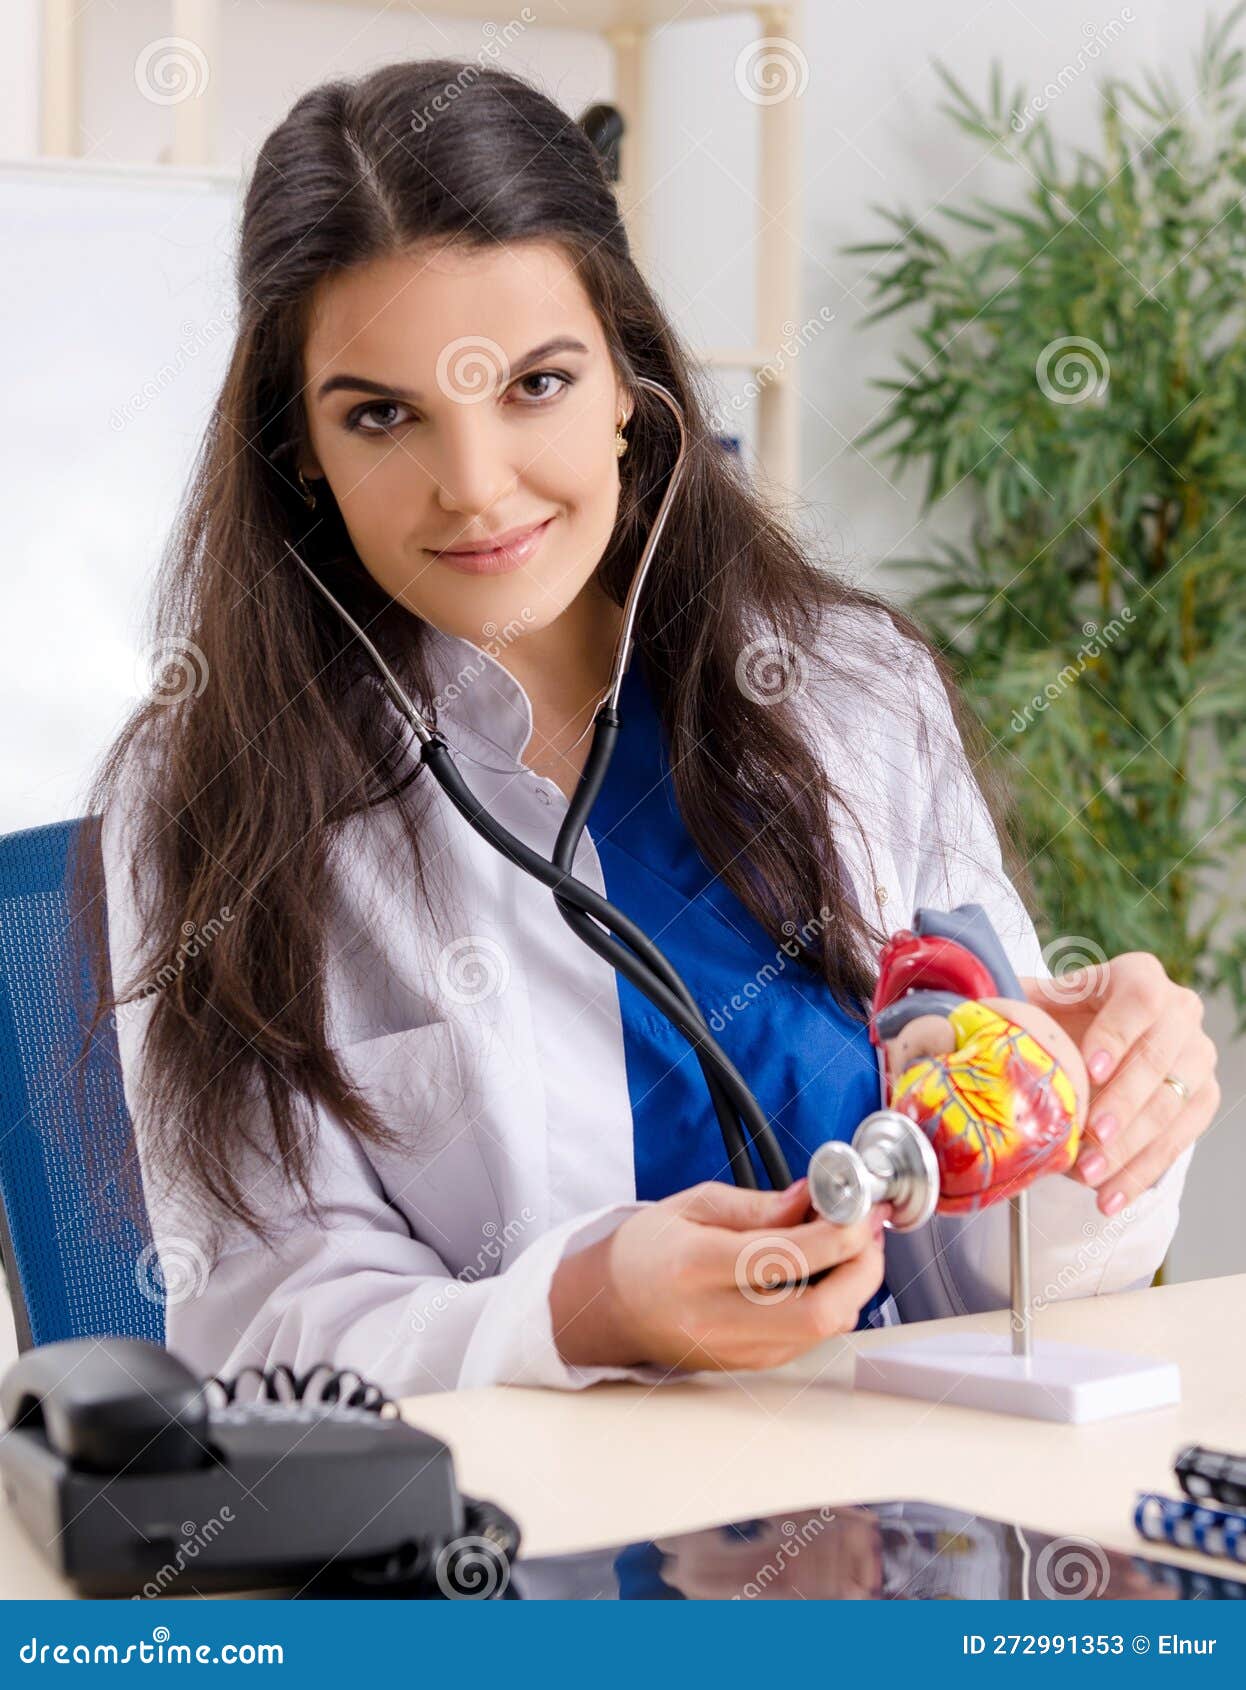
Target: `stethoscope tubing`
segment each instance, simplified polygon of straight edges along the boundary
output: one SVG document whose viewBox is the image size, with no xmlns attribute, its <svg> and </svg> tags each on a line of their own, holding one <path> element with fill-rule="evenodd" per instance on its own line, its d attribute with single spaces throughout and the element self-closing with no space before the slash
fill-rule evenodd
<svg viewBox="0 0 1246 1690">
<path fill-rule="evenodd" d="M 456 809 L 500 854 L 550 888 L 561 913 L 580 938 L 634 984 L 687 1038 L 713 1082 L 711 1090 L 717 1108 L 720 1099 L 729 1100 L 743 1118 L 771 1184 L 781 1190 L 792 1183 L 786 1161 L 762 1109 L 739 1072 L 712 1035 L 686 984 L 654 942 L 623 912 L 568 870 L 565 858 L 572 857 L 584 821 L 575 822 L 570 810 L 561 830 L 555 858 L 545 858 L 496 821 L 473 794 L 457 770 L 444 740 L 438 734 L 422 746 L 421 756 Z M 736 1183 L 757 1186 L 737 1121 L 733 1121 L 727 1149 Z M 577 791 L 590 809 L 594 794 L 587 779 L 594 760 L 590 759 Z M 609 759 L 609 750 L 596 762 L 595 781 L 598 790 Z M 593 920 L 610 930 L 603 933 Z"/>
<path fill-rule="evenodd" d="M 791 1185 L 790 1169 L 773 1128 L 751 1089 L 712 1034 L 690 989 L 666 956 L 632 919 L 572 873 L 576 849 L 608 770 L 621 726 L 618 704 L 624 674 L 631 660 L 639 596 L 684 465 L 687 447 L 681 408 L 662 385 L 642 377 L 637 382 L 656 394 L 671 411 L 679 431 L 679 453 L 627 595 L 606 698 L 594 717 L 594 738 L 550 859 L 533 850 L 493 818 L 460 776 L 445 738 L 428 724 L 367 634 L 287 540 L 286 549 L 357 637 L 380 676 L 390 698 L 413 729 L 420 744 L 420 756 L 460 815 L 501 855 L 551 889 L 559 913 L 579 938 L 629 981 L 684 1035 L 698 1058 L 716 1113 L 734 1182 L 741 1187 L 758 1187 L 748 1149 L 747 1132 L 771 1186 L 778 1191 Z"/>
<path fill-rule="evenodd" d="M 571 870 L 578 843 L 609 766 L 621 725 L 617 711 L 608 704 L 595 718 L 595 732 L 582 774 L 557 837 L 552 860 L 559 866 Z M 695 1047 L 716 1114 L 733 1177 L 736 1184 L 755 1189 L 756 1181 L 730 1091 L 725 1088 L 712 1062 L 702 1057 L 699 1045 Z M 588 946 L 619 970 L 625 961 L 618 948 L 589 917 L 555 893 L 555 901 L 565 921 Z M 657 945 L 644 936 L 649 946 L 651 967 L 685 1003 L 709 1037 L 701 1011 L 679 975 Z M 773 1137 L 754 1125 L 750 1129 L 769 1179 L 773 1180 L 786 1170 L 780 1151 L 778 1164 L 773 1163 Z M 750 1091 L 745 1106 L 752 1100 Z"/>
</svg>

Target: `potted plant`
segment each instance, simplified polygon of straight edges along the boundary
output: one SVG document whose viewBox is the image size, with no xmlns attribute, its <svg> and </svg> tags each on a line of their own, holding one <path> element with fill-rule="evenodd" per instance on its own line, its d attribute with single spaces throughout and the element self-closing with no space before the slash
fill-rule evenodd
<svg viewBox="0 0 1246 1690">
<path fill-rule="evenodd" d="M 1101 142 L 1092 150 L 1059 148 L 1042 101 L 1006 95 L 998 68 L 982 105 L 939 66 L 949 97 L 942 109 L 1015 173 L 1016 194 L 944 204 L 922 218 L 890 211 L 891 238 L 848 249 L 872 257 L 870 320 L 905 309 L 914 315 L 913 341 L 880 419 L 861 440 L 885 439 L 893 462 L 925 467 L 927 509 L 960 488 L 972 505 L 968 537 L 900 562 L 919 576 L 911 599 L 947 652 L 1009 775 L 1052 968 L 1130 949 L 1155 950 L 1173 976 L 1203 990 L 1226 989 L 1246 1025 L 1246 934 L 1240 876 L 1246 825 L 1246 124 L 1243 52 L 1232 43 L 1243 5 L 1205 33 L 1193 91 L 1182 92 L 1163 75 L 1101 85 Z"/>
</svg>

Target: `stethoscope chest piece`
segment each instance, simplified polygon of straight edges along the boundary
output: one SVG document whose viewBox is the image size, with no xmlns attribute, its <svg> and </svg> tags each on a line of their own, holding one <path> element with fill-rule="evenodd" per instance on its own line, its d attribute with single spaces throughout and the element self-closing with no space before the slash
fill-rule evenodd
<svg viewBox="0 0 1246 1690">
<path fill-rule="evenodd" d="M 819 1146 L 809 1161 L 808 1175 L 811 1204 L 823 1218 L 845 1226 L 863 1219 L 877 1203 L 892 1204 L 891 1228 L 897 1231 L 914 1231 L 927 1223 L 935 1211 L 940 1189 L 940 1173 L 934 1149 L 922 1128 L 910 1118 L 892 1109 L 878 1109 L 863 1119 L 850 1143 L 834 1140 Z"/>
</svg>

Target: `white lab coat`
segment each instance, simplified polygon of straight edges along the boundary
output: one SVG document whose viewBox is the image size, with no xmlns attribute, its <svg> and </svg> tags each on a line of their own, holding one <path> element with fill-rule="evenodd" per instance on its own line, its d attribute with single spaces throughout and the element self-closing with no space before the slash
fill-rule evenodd
<svg viewBox="0 0 1246 1690">
<path fill-rule="evenodd" d="M 234 1372 L 245 1364 L 353 1366 L 394 1396 L 502 1382 L 577 1388 L 607 1378 L 662 1379 L 657 1368 L 570 1367 L 558 1356 L 547 1295 L 558 1263 L 636 1213 L 632 1125 L 615 973 L 566 927 L 545 888 L 505 861 L 473 832 L 425 772 L 402 800 L 425 803 L 426 856 L 450 914 L 435 937 L 402 871 L 392 804 L 353 818 L 339 839 L 328 947 L 329 1040 L 405 1139 L 399 1154 L 361 1149 L 325 1111 L 319 1111 L 314 1182 L 330 1218 L 322 1230 L 307 1222 L 271 1160 L 238 1153 L 241 1174 L 283 1234 L 274 1250 L 235 1227 L 214 1264 L 202 1211 L 153 1167 L 147 1152 L 140 1044 L 150 999 L 118 1015 L 120 1057 L 150 1218 L 168 1288 L 167 1344 L 201 1374 Z M 986 906 L 1019 974 L 1047 976 L 1032 922 L 1000 869 L 998 844 L 950 723 L 946 696 L 927 660 L 894 635 L 894 709 L 877 707 L 852 686 L 827 687 L 811 673 L 795 700 L 828 767 L 868 828 L 868 850 L 841 816 L 837 836 L 858 893 L 889 931 L 908 923 L 915 907 L 975 900 Z M 532 729 L 529 697 L 500 662 L 468 641 L 431 630 L 441 727 L 469 784 L 505 826 L 548 856 L 567 804 L 561 790 L 519 761 Z M 1189 1151 L 1125 1216 L 1103 1219 L 1091 1191 L 1063 1177 L 1044 1178 L 1031 1191 L 1033 1288 L 1045 1301 L 1145 1284 L 1161 1261 L 1176 1225 Z M 969 1218 L 938 1217 L 921 1233 L 887 1236 L 888 1319 L 914 1319 L 1005 1306 L 1008 1300 L 1007 1215 L 998 1205 Z M 114 978 L 129 979 L 142 929 L 126 863 L 140 778 L 132 775 L 102 828 Z M 904 706 L 914 707 L 937 755 L 937 779 L 923 775 Z M 580 879 L 605 892 L 596 846 L 586 833 L 574 864 Z M 832 628 L 837 652 L 853 649 L 851 617 Z M 940 837 L 954 855 L 945 877 L 932 842 Z"/>
</svg>

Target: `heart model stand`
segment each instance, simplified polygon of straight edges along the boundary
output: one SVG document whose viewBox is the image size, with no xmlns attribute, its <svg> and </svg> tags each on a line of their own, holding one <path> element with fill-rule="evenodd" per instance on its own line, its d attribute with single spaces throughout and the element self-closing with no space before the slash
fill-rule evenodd
<svg viewBox="0 0 1246 1690">
<path fill-rule="evenodd" d="M 834 1140 L 819 1147 L 809 1164 L 810 1201 L 821 1216 L 844 1225 L 862 1219 L 876 1203 L 891 1203 L 890 1228 L 907 1232 L 928 1224 L 935 1212 L 972 1214 L 997 1201 L 1009 1203 L 1011 1336 L 960 1331 L 857 1353 L 855 1387 L 1055 1421 L 1085 1422 L 1173 1404 L 1181 1399 L 1177 1364 L 1034 1337 L 1029 1261 L 1028 1188 L 1036 1178 L 1066 1171 L 1075 1160 L 1089 1084 L 1076 1046 L 1046 1014 L 1029 1005 L 984 909 L 967 903 L 949 912 L 918 909 L 911 928 L 893 935 L 884 948 L 870 1023 L 891 1105 L 866 1117 L 849 1144 Z"/>
</svg>

